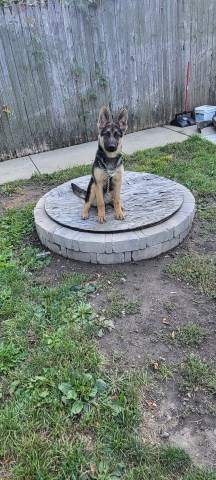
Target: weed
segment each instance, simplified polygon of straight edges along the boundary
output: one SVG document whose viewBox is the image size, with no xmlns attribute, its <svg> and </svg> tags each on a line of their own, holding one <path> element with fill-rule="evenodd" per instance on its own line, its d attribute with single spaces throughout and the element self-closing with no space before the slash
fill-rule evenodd
<svg viewBox="0 0 216 480">
<path fill-rule="evenodd" d="M 21 191 L 21 186 L 24 185 L 25 181 L 23 179 L 20 183 L 18 182 L 14 182 L 8 183 L 1 185 L 0 186 L 0 194 L 6 196 L 6 197 L 10 197 L 13 194 L 19 194 Z"/>
<path fill-rule="evenodd" d="M 196 288 L 199 291 L 203 293 L 212 298 L 216 298 L 216 259 L 210 257 L 206 255 L 201 256 L 197 255 L 181 255 L 175 262 L 166 266 L 165 271 L 168 275 L 172 276 L 176 276 L 186 281 Z"/>
<path fill-rule="evenodd" d="M 92 89 L 88 89 L 87 94 L 88 100 L 91 102 L 95 102 L 98 98 L 98 96 L 96 92 Z"/>
<path fill-rule="evenodd" d="M 61 399 L 64 404 L 70 404 L 70 411 L 72 415 L 76 415 L 81 413 L 83 411 L 89 411 L 92 403 L 97 395 L 103 392 L 106 388 L 106 383 L 101 379 L 95 380 L 94 376 L 90 373 L 81 373 L 75 370 L 71 374 L 71 383 L 63 383 L 58 386 L 59 390 L 64 394 Z"/>
<path fill-rule="evenodd" d="M 189 323 L 181 328 L 178 329 L 175 335 L 175 339 L 180 343 L 187 346 L 190 345 L 194 344 L 198 344 L 202 342 L 205 336 L 205 334 L 202 328 L 196 324 L 192 322 L 189 322 Z"/>
<path fill-rule="evenodd" d="M 25 358 L 25 353 L 20 350 L 15 344 L 11 343 L 8 344 L 4 343 L 0 343 L 0 373 L 7 373 Z"/>
<path fill-rule="evenodd" d="M 187 472 L 183 478 L 183 480 L 216 480 L 216 473 L 212 471 L 208 470 L 209 471 L 204 471 L 197 467 L 192 467 L 189 472 L 188 474 Z"/>
<path fill-rule="evenodd" d="M 107 76 L 103 75 L 101 75 L 99 79 L 99 85 L 102 87 L 107 87 L 109 83 L 109 80 Z"/>
<path fill-rule="evenodd" d="M 171 314 L 174 308 L 174 304 L 170 302 L 165 302 L 164 301 L 163 306 L 169 315 L 170 314 Z"/>
<path fill-rule="evenodd" d="M 105 312 L 105 316 L 109 317 L 107 318 L 112 318 L 119 317 L 123 314 L 134 314 L 138 312 L 139 310 L 139 303 L 137 300 L 133 300 L 129 299 L 130 300 L 125 301 L 122 293 L 116 290 L 115 292 L 110 294 L 108 297 L 109 307 L 106 308 Z"/>
<path fill-rule="evenodd" d="M 165 446 L 167 447 L 162 447 L 160 454 L 160 461 L 163 467 L 166 467 L 166 471 L 170 473 L 177 473 L 175 472 L 181 473 L 185 472 L 191 465 L 191 459 L 188 453 L 186 453 L 183 449 L 170 446 Z"/>
<path fill-rule="evenodd" d="M 156 374 L 159 379 L 167 381 L 168 379 L 173 377 L 172 371 L 172 367 L 167 365 L 163 363 L 161 365 L 160 363 Z"/>
<path fill-rule="evenodd" d="M 202 390 L 208 390 L 214 393 L 216 392 L 216 375 L 214 371 L 211 366 L 201 360 L 199 356 L 192 353 L 191 352 L 185 360 L 182 365 L 182 371 L 181 369 L 182 379 L 181 386 L 183 390 L 195 390 L 193 391 Z"/>
<path fill-rule="evenodd" d="M 104 460 L 97 463 L 91 463 L 90 466 L 89 471 L 81 475 L 80 480 L 113 480 L 117 480 L 122 477 L 123 470 L 124 466 L 124 464 L 120 463 L 115 466 L 115 470 L 111 461 Z"/>
<path fill-rule="evenodd" d="M 19 258 L 19 262 L 25 269 L 30 270 L 36 270 L 41 268 L 44 266 L 48 265 L 51 261 L 52 257 L 49 253 L 45 255 L 44 254 L 39 248 L 35 248 L 28 246 L 30 247 L 25 247 L 21 250 Z"/>
<path fill-rule="evenodd" d="M 83 76 L 83 75 L 85 72 L 83 68 L 83 67 L 78 66 L 74 66 L 71 68 L 71 72 L 76 76 L 76 78 Z"/>
<path fill-rule="evenodd" d="M 216 202 L 215 198 L 213 198 L 207 199 L 202 197 L 198 199 L 197 206 L 197 212 L 198 216 L 208 224 L 208 228 L 210 232 L 215 232 L 216 230 Z"/>
</svg>

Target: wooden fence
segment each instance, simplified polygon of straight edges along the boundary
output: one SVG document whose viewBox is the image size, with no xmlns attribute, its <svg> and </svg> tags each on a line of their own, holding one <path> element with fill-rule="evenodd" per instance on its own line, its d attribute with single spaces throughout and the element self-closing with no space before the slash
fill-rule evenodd
<svg viewBox="0 0 216 480">
<path fill-rule="evenodd" d="M 99 108 L 104 105 L 108 106 L 114 115 L 124 106 L 129 109 L 129 132 L 136 131 L 168 122 L 175 113 L 184 109 L 187 63 L 191 61 L 191 74 L 189 92 L 189 108 L 204 104 L 215 104 L 216 98 L 216 0 L 186 0 L 72 0 L 68 3 L 48 0 L 48 5 L 17 5 L 0 10 L 0 160 L 89 141 L 96 138 L 96 124 Z"/>
</svg>

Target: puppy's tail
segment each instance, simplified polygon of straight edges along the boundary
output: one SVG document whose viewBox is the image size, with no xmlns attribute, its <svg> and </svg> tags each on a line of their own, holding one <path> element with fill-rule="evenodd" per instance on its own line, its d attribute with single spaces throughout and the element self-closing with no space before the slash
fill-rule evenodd
<svg viewBox="0 0 216 480">
<path fill-rule="evenodd" d="M 86 192 L 87 193 L 85 189 L 80 188 L 80 187 L 73 183 L 71 183 L 72 190 L 74 194 L 80 198 L 85 200 L 86 196 Z"/>
</svg>

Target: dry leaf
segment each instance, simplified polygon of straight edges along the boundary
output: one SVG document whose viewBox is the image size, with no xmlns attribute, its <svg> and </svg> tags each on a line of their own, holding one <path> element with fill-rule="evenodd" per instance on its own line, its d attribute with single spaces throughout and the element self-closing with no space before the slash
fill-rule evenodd
<svg viewBox="0 0 216 480">
<path fill-rule="evenodd" d="M 157 370 L 159 367 L 159 366 L 158 362 L 154 361 L 153 363 L 152 361 L 152 365 L 153 369 Z"/>
<path fill-rule="evenodd" d="M 12 113 L 10 109 L 8 109 L 10 108 L 5 105 L 3 105 L 2 110 L 5 114 L 10 115 Z"/>
<path fill-rule="evenodd" d="M 162 321 L 163 324 L 168 325 L 169 325 L 170 322 L 169 322 L 165 317 Z"/>
<path fill-rule="evenodd" d="M 114 400 L 118 398 L 118 395 L 112 395 L 114 396 L 110 396 L 109 399 L 110 400 Z"/>
<path fill-rule="evenodd" d="M 6 465 L 7 464 L 13 459 L 12 455 L 10 455 L 4 459 L 1 463 L 3 464 L 1 465 Z"/>
<path fill-rule="evenodd" d="M 156 404 L 155 403 L 151 401 L 145 400 L 148 407 L 152 409 L 156 408 Z"/>
<path fill-rule="evenodd" d="M 175 338 L 175 334 L 174 330 L 171 334 L 171 338 L 174 339 Z"/>
<path fill-rule="evenodd" d="M 95 473 L 96 471 L 96 464 L 90 464 L 90 469 L 91 473 Z"/>
</svg>

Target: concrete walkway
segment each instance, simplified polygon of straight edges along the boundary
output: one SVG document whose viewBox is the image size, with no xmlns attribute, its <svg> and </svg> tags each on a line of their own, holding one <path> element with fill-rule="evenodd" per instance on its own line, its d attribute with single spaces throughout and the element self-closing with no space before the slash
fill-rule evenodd
<svg viewBox="0 0 216 480">
<path fill-rule="evenodd" d="M 43 174 L 44 173 L 52 173 L 58 170 L 64 169 L 78 165 L 85 164 L 91 164 L 94 159 L 97 146 L 97 142 L 91 142 L 60 149 L 10 160 L 4 162 L 0 162 L 0 184 L 22 179 L 29 179 L 35 173 Z M 196 126 L 184 128 L 175 127 L 167 125 L 168 126 L 157 127 L 126 135 L 124 140 L 123 149 L 124 153 L 129 154 L 139 150 L 163 146 L 169 143 L 181 142 L 196 132 Z M 214 127 L 209 127 L 203 130 L 202 136 L 216 144 L 216 135 Z"/>
</svg>

